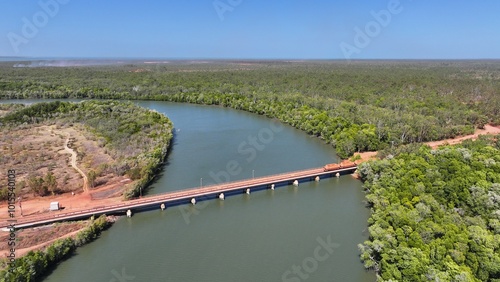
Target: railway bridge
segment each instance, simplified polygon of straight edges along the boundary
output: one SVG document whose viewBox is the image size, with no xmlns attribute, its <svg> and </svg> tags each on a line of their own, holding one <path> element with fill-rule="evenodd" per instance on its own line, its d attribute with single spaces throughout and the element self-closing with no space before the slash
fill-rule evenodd
<svg viewBox="0 0 500 282">
<path fill-rule="evenodd" d="M 33 217 L 28 217 L 9 222 L 5 221 L 0 223 L 0 228 L 8 227 L 13 222 L 16 228 L 23 228 L 37 226 L 57 222 L 84 219 L 104 214 L 109 215 L 124 215 L 130 216 L 135 212 L 156 209 L 163 209 L 174 206 L 186 204 L 196 204 L 196 202 L 218 198 L 222 200 L 227 196 L 245 193 L 249 194 L 254 191 L 269 189 L 274 189 L 281 186 L 294 185 L 298 186 L 301 183 L 311 181 L 320 181 L 320 179 L 354 173 L 357 168 L 356 164 L 352 163 L 344 164 L 330 164 L 323 167 L 267 176 L 244 180 L 182 190 L 169 192 L 152 196 L 126 201 L 119 204 L 69 212 L 55 211 L 43 216 Z"/>
</svg>

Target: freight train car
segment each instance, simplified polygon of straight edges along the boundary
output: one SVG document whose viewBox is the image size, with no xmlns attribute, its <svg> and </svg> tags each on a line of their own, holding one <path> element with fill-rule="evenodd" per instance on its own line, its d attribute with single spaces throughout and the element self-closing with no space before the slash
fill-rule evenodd
<svg viewBox="0 0 500 282">
<path fill-rule="evenodd" d="M 358 166 L 356 164 L 356 163 L 346 160 L 345 160 L 338 164 L 328 164 L 323 167 L 324 171 L 333 171 L 344 168 L 350 168 Z"/>
</svg>

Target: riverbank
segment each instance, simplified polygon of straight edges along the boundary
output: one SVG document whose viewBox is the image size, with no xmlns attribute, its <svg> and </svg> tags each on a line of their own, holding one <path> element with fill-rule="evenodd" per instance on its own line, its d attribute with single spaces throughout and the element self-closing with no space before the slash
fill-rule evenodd
<svg viewBox="0 0 500 282">
<path fill-rule="evenodd" d="M 22 229 L 17 231 L 16 236 L 16 257 L 19 258 L 24 256 L 31 251 L 42 250 L 57 240 L 73 237 L 87 226 L 87 221 L 77 221 L 75 222 L 71 222 L 41 226 L 36 228 Z M 7 245 L 2 245 L 0 251 L 0 259 L 6 259 L 9 249 L 6 249 Z M 1 236 L 2 242 L 7 242 L 5 237 L 9 235 L 8 233 Z"/>
<path fill-rule="evenodd" d="M 173 125 L 166 116 L 137 106 L 131 103 L 115 101 L 87 101 L 80 103 L 58 102 L 40 103 L 27 106 L 6 107 L 0 118 L 2 137 L 6 145 L 0 148 L 5 161 L 5 165 L 16 172 L 15 194 L 16 206 L 14 214 L 17 220 L 28 218 L 32 220 L 49 213 L 68 212 L 99 206 L 108 206 L 142 195 L 163 164 L 171 145 Z M 16 240 L 23 243 L 16 242 L 16 264 L 20 265 L 23 273 L 9 281 L 24 281 L 18 277 L 33 277 L 32 269 L 23 263 L 47 264 L 55 264 L 73 249 L 97 237 L 106 224 L 100 220 L 79 231 L 78 223 L 66 225 L 52 225 L 18 231 Z M 51 202 L 58 202 L 60 211 L 50 211 L 49 207 Z M 1 250 L 9 253 L 8 240 L 2 240 Z M 8 213 L 3 213 L 0 218 L 4 222 L 10 218 Z M 43 250 L 59 253 L 56 257 L 46 254 Z M 0 209 L 7 210 L 7 203 L 3 202 Z M 12 142 L 21 136 L 20 142 Z M 41 229 L 53 231 L 48 234 Z M 36 276 L 43 271 L 37 269 Z M 5 199 L 6 195 L 1 193 L 1 198 Z M 2 238 L 11 234 L 6 232 Z"/>
<path fill-rule="evenodd" d="M 70 71 L 66 68 L 13 68 L 10 63 L 0 64 L 0 72 L 4 80 L 0 98 L 60 98 L 142 100 L 182 102 L 230 107 L 277 118 L 286 123 L 317 136 L 334 145 L 339 155 L 344 159 L 358 151 L 369 151 L 380 150 L 394 142 L 394 145 L 437 140 L 473 133 L 475 128 L 488 122 L 499 123 L 497 111 L 497 84 L 489 84 L 477 78 L 476 71 L 480 70 L 482 77 L 498 77 L 497 62 L 488 63 L 484 61 L 466 62 L 448 61 L 444 62 L 370 61 L 347 64 L 336 61 L 325 62 L 313 61 L 294 62 L 282 61 L 252 61 L 243 70 L 237 61 L 219 61 L 199 63 L 194 61 L 186 64 L 172 62 L 162 65 L 130 63 L 124 66 L 105 67 L 95 67 Z M 19 82 L 19 76 L 30 78 Z M 477 89 L 479 95 L 467 89 Z M 104 75 L 107 81 L 102 81 Z"/>
<path fill-rule="evenodd" d="M 377 153 L 372 152 L 368 153 L 371 154 L 372 156 Z"/>
<path fill-rule="evenodd" d="M 451 146 L 436 147 L 447 143 L 430 144 L 434 147 L 427 146 L 415 146 L 382 160 L 361 164 L 359 171 L 364 184 L 367 204 L 372 212 L 369 222 L 370 239 L 359 245 L 362 260 L 366 268 L 376 271 L 378 277 L 385 281 L 413 281 L 430 280 L 453 281 L 495 281 L 499 276 L 500 246 L 497 239 L 500 232 L 500 226 L 498 218 L 498 200 L 500 193 L 498 182 L 500 178 L 498 134 L 480 138 L 476 135 L 461 138 Z M 468 139 L 479 139 L 461 144 L 457 143 Z"/>
<path fill-rule="evenodd" d="M 320 263 L 317 270 L 307 281 L 341 280 L 348 282 L 374 282 L 374 273 L 364 272 L 356 245 L 366 239 L 364 232 L 369 212 L 362 203 L 364 194 L 360 182 L 346 177 L 323 179 L 319 182 L 300 183 L 299 187 L 289 186 L 226 197 L 225 201 L 214 199 L 160 210 L 158 205 L 153 211 L 134 213 L 133 217 L 120 220 L 102 238 L 78 251 L 78 255 L 60 264 L 46 281 L 108 281 L 114 277 L 111 271 L 125 272 L 140 281 L 256 281 L 281 280 L 282 274 L 294 265 L 302 265 L 303 259 L 315 249 L 318 237 L 342 245 L 331 254 L 328 260 Z M 226 171 L 232 180 L 243 180 L 258 177 L 311 168 L 338 161 L 332 148 L 319 139 L 271 119 L 246 112 L 220 107 L 150 101 L 140 101 L 139 105 L 167 114 L 176 125 L 176 135 L 173 149 L 169 155 L 168 164 L 153 185 L 150 195 L 199 187 L 202 179 L 203 188 L 217 180 L 226 181 Z M 248 154 L 238 152 L 238 147 L 245 141 L 243 149 L 255 148 L 248 141 L 256 136 L 258 142 L 254 159 Z M 265 134 L 266 144 L 259 140 L 259 132 L 266 133 L 274 128 L 272 141 Z M 82 264 L 95 270 L 89 275 L 81 269 Z M 239 164 L 235 169 L 227 170 L 227 163 Z"/>
<path fill-rule="evenodd" d="M 129 178 L 123 177 L 110 184 L 94 188 L 90 194 L 80 194 L 72 195 L 68 193 L 60 195 L 41 198 L 30 199 L 23 202 L 23 208 L 24 212 L 23 217 L 30 216 L 36 216 L 48 212 L 47 208 L 52 201 L 57 201 L 63 204 L 66 211 L 74 211 L 115 204 L 121 201 L 120 197 L 111 197 L 118 190 L 122 190 L 124 186 L 132 182 Z M 474 139 L 483 134 L 496 134 L 500 133 L 500 128 L 489 125 L 486 125 L 484 129 L 477 129 L 474 134 L 464 136 L 440 141 L 435 141 L 424 143 L 432 147 L 436 147 L 445 144 L 455 144 L 464 140 L 470 139 Z M 354 158 L 361 162 L 376 158 L 377 151 L 369 151 L 371 152 L 355 153 Z M 131 190 L 133 195 L 140 194 L 146 183 L 155 175 L 149 175 L 140 183 L 131 183 L 135 187 Z M 4 218 L 0 216 L 0 219 L 8 219 Z"/>
<path fill-rule="evenodd" d="M 93 189 L 91 194 L 75 194 L 77 195 L 65 194 L 51 197 L 31 199 L 23 202 L 23 207 L 24 213 L 23 218 L 29 218 L 36 217 L 48 212 L 47 208 L 52 201 L 57 201 L 64 204 L 65 212 L 74 211 L 112 205 L 122 202 L 122 198 L 118 196 L 106 198 L 99 198 L 92 195 L 102 195 L 109 194 L 119 188 L 130 182 L 129 178 L 123 178 L 121 181 L 95 189 Z M 492 134 L 500 134 L 500 128 L 490 125 L 485 125 L 484 129 L 477 129 L 474 134 L 438 141 L 426 142 L 425 144 L 435 148 L 442 145 L 449 144 L 457 144 L 465 140 L 476 139 L 481 135 Z M 355 153 L 353 157 L 357 163 L 365 162 L 376 158 L 378 151 Z M 5 215 L 0 217 L 0 219 L 6 220 L 8 218 Z M 358 178 L 358 176 L 355 172 L 352 177 Z"/>
<path fill-rule="evenodd" d="M 410 69 L 391 65 L 387 67 L 380 65 L 368 69 L 357 63 L 353 71 L 345 71 L 337 63 L 333 67 L 325 66 L 320 69 L 307 65 L 307 73 L 291 68 L 273 67 L 274 71 L 269 70 L 245 72 L 251 76 L 244 76 L 234 70 L 213 72 L 192 71 L 193 77 L 186 74 L 178 75 L 169 68 L 162 71 L 123 73 L 123 69 L 106 71 L 107 80 L 102 84 L 103 73 L 101 69 L 91 70 L 84 76 L 75 71 L 73 75 L 65 70 L 43 69 L 43 76 L 38 77 L 36 71 L 13 70 L 31 78 L 19 83 L 16 79 L 9 79 L 13 69 L 6 69 L 3 88 L 0 95 L 7 97 L 105 98 L 163 100 L 230 107 L 269 117 L 275 117 L 313 136 L 320 137 L 324 142 L 334 144 L 338 154 L 344 159 L 356 151 L 375 150 L 394 145 L 444 138 L 473 132 L 475 127 L 498 118 L 484 107 L 496 108 L 495 99 L 488 99 L 496 88 L 484 89 L 482 81 L 464 78 L 456 79 L 453 73 L 442 70 L 442 64 L 424 71 Z M 469 96 L 471 86 L 484 94 L 479 98 Z M 366 158 L 372 158 L 377 152 L 368 152 Z M 63 77 L 64 81 L 52 80 Z M 188 163 L 183 169 L 192 167 Z M 197 182 L 199 174 L 193 177 Z"/>
<path fill-rule="evenodd" d="M 14 261 L 6 260 L 2 260 L 1 264 L 0 279 L 7 282 L 32 281 L 43 277 L 45 273 L 62 260 L 72 254 L 76 248 L 84 245 L 98 238 L 101 232 L 109 228 L 116 219 L 115 217 L 106 217 L 104 215 L 96 219 L 90 219 L 86 224 L 87 226 L 78 231 L 68 233 L 60 238 L 55 240 L 51 243 L 40 244 L 37 246 L 32 246 L 27 249 L 21 249 L 23 252 L 28 251 L 25 255 L 20 257 L 16 257 Z"/>
</svg>

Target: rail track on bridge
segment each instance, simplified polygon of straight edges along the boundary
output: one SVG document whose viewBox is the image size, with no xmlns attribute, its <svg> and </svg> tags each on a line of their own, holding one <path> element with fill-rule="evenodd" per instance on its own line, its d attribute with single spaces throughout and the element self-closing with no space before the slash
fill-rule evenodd
<svg viewBox="0 0 500 282">
<path fill-rule="evenodd" d="M 334 175 L 351 174 L 356 170 L 357 166 L 345 167 L 334 170 L 326 171 L 323 167 L 273 175 L 218 184 L 169 192 L 127 201 L 118 204 L 68 212 L 56 211 L 50 213 L 42 216 L 21 218 L 10 222 L 4 221 L 0 223 L 0 228 L 4 228 L 14 223 L 17 228 L 23 228 L 53 223 L 57 222 L 84 219 L 104 214 L 111 215 L 124 214 L 129 210 L 137 210 L 159 208 L 163 204 L 167 207 L 183 204 L 188 204 L 190 200 L 194 199 L 198 200 L 207 200 L 213 198 L 222 193 L 244 193 L 253 189 L 261 190 L 269 188 L 273 185 L 279 186 L 288 185 L 295 181 L 302 182 L 314 180 L 317 177 L 330 177 Z"/>
</svg>

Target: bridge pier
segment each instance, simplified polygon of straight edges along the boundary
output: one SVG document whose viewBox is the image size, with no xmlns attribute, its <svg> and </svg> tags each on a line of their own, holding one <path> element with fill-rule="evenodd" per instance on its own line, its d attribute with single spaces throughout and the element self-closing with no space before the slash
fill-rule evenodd
<svg viewBox="0 0 500 282">
<path fill-rule="evenodd" d="M 219 195 L 219 199 L 222 200 L 226 199 L 225 198 L 225 197 L 224 193 L 220 193 Z"/>
<path fill-rule="evenodd" d="M 75 220 L 103 214 L 113 215 L 112 214 L 126 215 L 130 218 L 134 212 L 157 209 L 159 207 L 163 209 L 173 206 L 189 204 L 195 205 L 198 201 L 202 201 L 219 197 L 226 194 L 229 195 L 246 193 L 250 194 L 252 188 L 256 191 L 270 188 L 272 190 L 279 186 L 293 185 L 297 187 L 300 181 L 319 181 L 323 178 L 334 177 L 340 177 L 340 175 L 351 174 L 358 168 L 354 165 L 350 165 L 352 166 L 327 170 L 324 167 L 258 178 L 225 184 L 212 187 L 198 187 L 184 191 L 174 191 L 140 200 L 131 201 L 112 206 L 106 206 L 95 208 L 91 210 L 82 210 L 69 213 L 61 213 L 56 217 L 49 215 L 31 219 L 25 218 L 16 224 L 16 228 L 23 228 L 42 225 L 62 221 Z M 4 222 L 0 222 L 0 227 L 8 227 L 9 225 Z"/>
<path fill-rule="evenodd" d="M 164 203 L 163 202 L 160 206 L 160 207 L 162 211 L 165 210 L 166 207 Z"/>
</svg>

